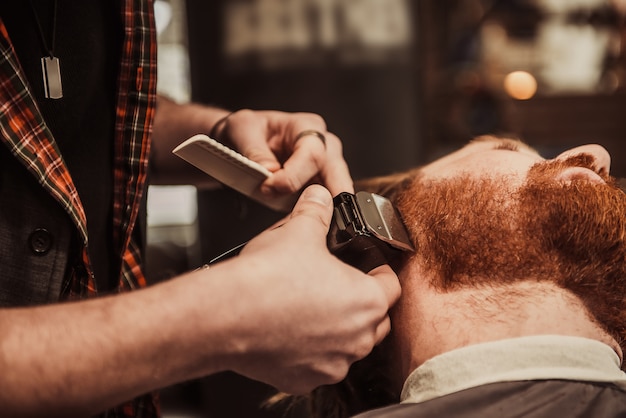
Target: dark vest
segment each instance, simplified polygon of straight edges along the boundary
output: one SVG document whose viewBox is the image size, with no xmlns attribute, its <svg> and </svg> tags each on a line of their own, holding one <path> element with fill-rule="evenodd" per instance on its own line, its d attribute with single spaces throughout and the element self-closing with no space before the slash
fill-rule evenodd
<svg viewBox="0 0 626 418">
<path fill-rule="evenodd" d="M 8 151 L 6 147 L 0 146 L 0 274 L 2 281 L 0 288 L 0 306 L 21 306 L 48 303 L 58 301 L 63 280 L 70 263 L 68 256 L 73 234 L 75 229 L 67 214 L 54 199 L 43 190 L 32 176 Z"/>
<path fill-rule="evenodd" d="M 90 244 L 89 251 L 99 291 L 103 293 L 118 285 L 119 255 L 113 252 L 111 215 L 112 207 L 112 163 L 116 86 L 122 35 L 122 28 L 118 2 L 109 0 L 74 3 L 59 1 L 57 13 L 55 55 L 61 58 L 64 99 L 50 100 L 43 97 L 40 59 L 44 52 L 34 16 L 28 1 L 16 2 L 1 2 L 0 12 L 45 121 L 52 132 L 70 171 L 87 215 Z M 42 215 L 56 220 L 58 205 L 53 199 L 46 199 L 35 187 L 25 188 L 30 196 L 8 197 L 8 188 L 3 185 L 0 196 L 0 205 L 14 205 L 23 199 L 24 211 L 32 212 L 28 219 L 38 220 Z M 33 1 L 47 43 L 51 40 L 53 21 L 53 0 Z M 10 178 L 18 176 L 7 171 L 16 165 L 6 165 L 9 154 L 3 149 L 2 168 L 3 177 Z M 5 208 L 1 208 L 0 221 L 9 228 L 12 221 L 4 217 Z M 0 245 L 11 236 L 15 237 L 17 231 L 0 236 Z M 30 229 L 22 229 L 23 225 L 14 224 L 14 228 L 30 235 Z M 51 269 L 62 271 L 58 260 Z M 49 211 L 44 215 L 37 214 L 37 208 Z M 58 219 L 58 227 L 67 223 L 65 219 Z M 30 271 L 25 266 L 11 272 Z M 25 276 L 20 279 L 11 274 L 11 281 L 24 280 Z M 15 172 L 28 176 L 25 170 Z M 45 232 L 35 234 L 42 239 Z M 0 263 L 0 268 L 5 269 L 5 263 Z M 61 286 L 59 281 L 52 289 Z M 36 287 L 44 287 L 43 282 Z"/>
</svg>

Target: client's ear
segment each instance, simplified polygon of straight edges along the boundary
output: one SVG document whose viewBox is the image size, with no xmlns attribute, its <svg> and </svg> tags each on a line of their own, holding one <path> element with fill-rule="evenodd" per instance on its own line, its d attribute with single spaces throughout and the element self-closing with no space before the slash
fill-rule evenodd
<svg viewBox="0 0 626 418">
<path fill-rule="evenodd" d="M 572 167 L 568 167 L 563 170 L 556 175 L 556 180 L 561 182 L 568 183 L 574 181 L 578 181 L 582 180 L 600 184 L 604 183 L 604 180 L 595 172 L 587 168 L 574 166 Z"/>
</svg>

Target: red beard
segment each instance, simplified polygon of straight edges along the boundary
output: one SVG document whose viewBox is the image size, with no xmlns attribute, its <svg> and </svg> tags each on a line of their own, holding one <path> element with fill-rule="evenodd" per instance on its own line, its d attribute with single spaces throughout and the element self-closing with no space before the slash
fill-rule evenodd
<svg viewBox="0 0 626 418">
<path fill-rule="evenodd" d="M 608 184 L 597 184 L 584 180 L 557 182 L 554 177 L 566 167 L 577 166 L 590 167 L 594 160 L 583 155 L 560 161 L 540 162 L 530 169 L 526 183 L 518 190 L 512 190 L 506 177 L 476 179 L 466 176 L 443 180 L 429 181 L 418 177 L 405 188 L 396 191 L 397 205 L 413 238 L 417 251 L 412 260 L 437 273 L 433 285 L 443 290 L 463 286 L 499 283 L 511 283 L 517 280 L 542 280 L 551 281 L 577 295 L 584 303 L 593 317 L 624 347 L 626 340 L 626 195 L 606 173 L 600 173 Z"/>
</svg>

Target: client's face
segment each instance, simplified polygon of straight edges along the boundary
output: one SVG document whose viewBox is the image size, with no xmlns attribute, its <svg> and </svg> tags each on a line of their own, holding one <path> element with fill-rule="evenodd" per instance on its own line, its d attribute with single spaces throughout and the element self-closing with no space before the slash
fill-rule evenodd
<svg viewBox="0 0 626 418">
<path fill-rule="evenodd" d="M 544 264 L 543 253 L 536 253 L 542 238 L 538 231 L 528 232 L 541 218 L 549 217 L 558 202 L 561 213 L 567 213 L 564 207 L 572 204 L 583 191 L 581 187 L 592 192 L 604 191 L 623 196 L 608 177 L 610 158 L 605 149 L 596 145 L 574 148 L 549 161 L 544 159 L 535 151 L 518 141 L 490 137 L 470 143 L 465 147 L 420 169 L 412 180 L 401 185 L 395 191 L 396 204 L 416 242 L 417 257 L 427 269 L 438 269 L 441 287 L 475 283 L 480 281 L 509 280 L 513 277 L 543 274 L 545 270 L 534 271 Z M 605 212 L 611 208 L 598 206 L 597 197 L 586 194 L 575 206 L 587 217 L 596 212 Z M 566 228 L 570 233 L 581 228 L 576 225 L 553 225 L 549 228 Z M 614 227 L 606 223 L 605 228 Z"/>
</svg>

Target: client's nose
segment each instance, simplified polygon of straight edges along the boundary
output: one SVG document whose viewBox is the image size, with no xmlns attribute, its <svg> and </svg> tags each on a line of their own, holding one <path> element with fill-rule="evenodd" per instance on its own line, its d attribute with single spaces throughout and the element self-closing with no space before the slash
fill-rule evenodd
<svg viewBox="0 0 626 418">
<path fill-rule="evenodd" d="M 608 151 L 603 147 L 597 144 L 590 144 L 573 148 L 562 153 L 555 158 L 560 159 L 565 159 L 577 155 L 584 154 L 592 156 L 595 162 L 596 169 L 599 174 L 609 175 L 611 159 Z"/>
</svg>

